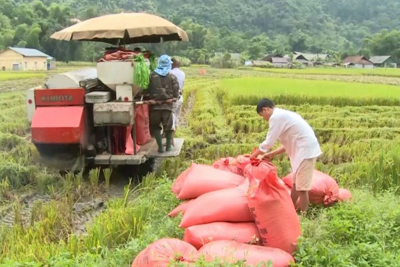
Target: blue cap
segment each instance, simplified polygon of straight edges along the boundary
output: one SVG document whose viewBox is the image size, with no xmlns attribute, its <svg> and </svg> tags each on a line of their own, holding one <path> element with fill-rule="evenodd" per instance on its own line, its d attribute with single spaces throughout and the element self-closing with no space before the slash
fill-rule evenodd
<svg viewBox="0 0 400 267">
<path fill-rule="evenodd" d="M 169 72 L 170 72 L 172 67 L 172 63 L 171 58 L 167 55 L 161 55 L 158 61 L 158 65 L 156 69 L 154 71 L 161 76 L 167 76 Z"/>
</svg>

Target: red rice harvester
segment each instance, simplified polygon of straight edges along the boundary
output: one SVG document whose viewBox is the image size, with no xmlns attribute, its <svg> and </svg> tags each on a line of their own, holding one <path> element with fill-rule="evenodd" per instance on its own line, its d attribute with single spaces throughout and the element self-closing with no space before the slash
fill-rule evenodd
<svg viewBox="0 0 400 267">
<path fill-rule="evenodd" d="M 179 155 L 183 144 L 183 139 L 175 138 L 175 145 L 172 151 L 161 154 L 157 152 L 157 143 L 150 137 L 149 130 L 148 106 L 138 99 L 133 99 L 139 90 L 133 83 L 133 62 L 116 61 L 98 62 L 96 68 L 91 68 L 53 75 L 46 82 L 42 88 L 28 89 L 26 97 L 27 113 L 31 128 L 32 141 L 41 156 L 42 164 L 62 171 L 83 169 L 89 166 L 104 165 L 108 166 L 131 165 L 141 165 L 154 158 L 160 158 L 175 157 Z"/>
<path fill-rule="evenodd" d="M 137 98 L 140 89 L 134 83 L 134 66 L 131 60 L 126 61 L 111 59 L 111 61 L 98 62 L 96 68 L 86 69 L 55 75 L 49 78 L 42 88 L 34 88 L 27 91 L 27 108 L 28 118 L 31 125 L 32 141 L 39 152 L 44 164 L 62 170 L 78 170 L 84 168 L 88 165 L 141 165 L 148 162 L 155 158 L 175 157 L 179 155 L 183 144 L 183 139 L 175 138 L 173 151 L 158 154 L 156 141 L 149 136 L 148 106 Z M 189 41 L 187 33 L 176 25 L 160 17 L 144 13 L 121 13 L 102 16 L 81 22 L 53 34 L 50 38 L 65 41 L 88 41 L 122 45 L 138 43 L 159 43 L 165 41 Z"/>
</svg>

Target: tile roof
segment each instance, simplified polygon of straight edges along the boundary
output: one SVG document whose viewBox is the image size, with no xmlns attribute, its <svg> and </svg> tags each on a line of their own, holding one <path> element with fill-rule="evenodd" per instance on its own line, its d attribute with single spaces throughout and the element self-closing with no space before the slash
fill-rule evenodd
<svg viewBox="0 0 400 267">
<path fill-rule="evenodd" d="M 343 63 L 360 64 L 367 65 L 372 65 L 373 63 L 364 57 L 362 56 L 349 56 L 343 60 Z"/>
</svg>

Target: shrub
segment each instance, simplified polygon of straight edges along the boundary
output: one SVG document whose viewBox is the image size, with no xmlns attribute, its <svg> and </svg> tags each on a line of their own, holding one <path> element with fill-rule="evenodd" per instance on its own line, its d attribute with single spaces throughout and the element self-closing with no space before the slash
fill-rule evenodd
<svg viewBox="0 0 400 267">
<path fill-rule="evenodd" d="M 210 63 L 212 67 L 219 68 L 235 68 L 239 66 L 240 66 L 240 60 L 236 60 L 232 59 L 229 53 L 225 53 L 224 55 L 218 56 L 213 57 L 215 58 L 210 59 Z"/>
<path fill-rule="evenodd" d="M 191 60 L 188 58 L 180 56 L 174 56 L 171 58 L 177 58 L 181 63 L 181 67 L 187 67 L 191 66 Z"/>
</svg>

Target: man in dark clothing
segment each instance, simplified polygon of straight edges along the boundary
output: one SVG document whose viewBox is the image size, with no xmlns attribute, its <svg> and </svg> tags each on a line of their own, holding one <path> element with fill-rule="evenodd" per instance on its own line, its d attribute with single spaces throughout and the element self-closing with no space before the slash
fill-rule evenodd
<svg viewBox="0 0 400 267">
<path fill-rule="evenodd" d="M 173 110 L 173 102 L 179 98 L 179 85 L 176 77 L 170 73 L 172 60 L 171 62 L 170 56 L 164 55 L 159 58 L 157 67 L 151 75 L 148 90 L 150 109 L 150 129 L 157 142 L 159 154 L 164 152 L 162 141 L 161 128 L 160 124 L 162 124 L 163 129 L 166 134 L 166 151 L 171 151 L 172 147 L 173 121 L 172 108 Z"/>
</svg>

